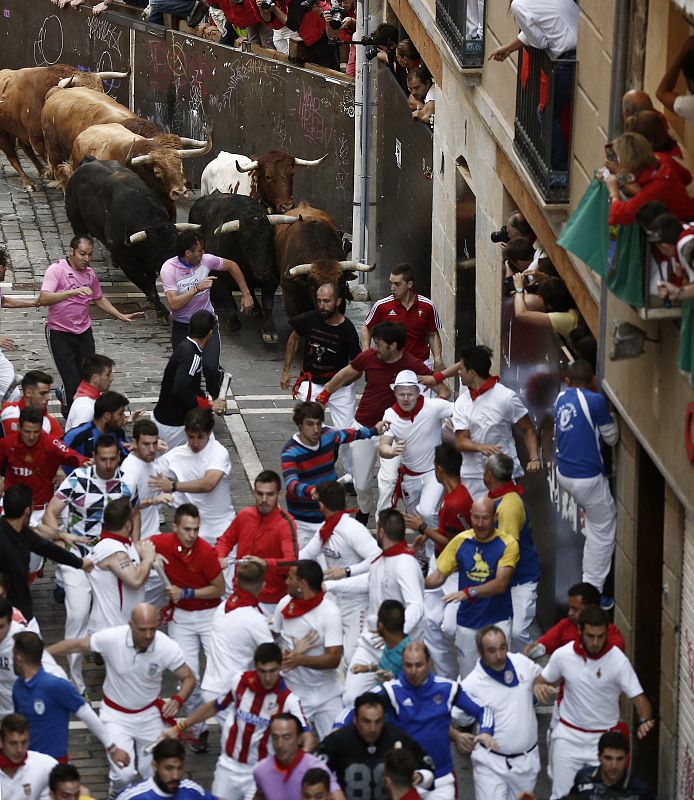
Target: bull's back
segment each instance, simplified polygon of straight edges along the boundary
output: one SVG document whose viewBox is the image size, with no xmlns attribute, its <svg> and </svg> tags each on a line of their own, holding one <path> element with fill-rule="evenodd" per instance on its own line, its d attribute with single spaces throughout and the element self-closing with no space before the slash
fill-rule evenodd
<svg viewBox="0 0 694 800">
<path fill-rule="evenodd" d="M 208 163 L 204 169 L 201 178 L 201 195 L 209 195 L 215 191 L 230 194 L 250 195 L 252 179 L 250 173 L 239 172 L 236 168 L 236 162 L 243 166 L 251 161 L 247 156 L 220 151 L 217 157 Z"/>
<path fill-rule="evenodd" d="M 144 154 L 151 148 L 151 142 L 147 139 L 131 132 L 118 123 L 106 123 L 93 125 L 82 131 L 75 139 L 72 149 L 72 164 L 74 169 L 85 156 L 93 156 L 99 160 L 115 160 L 123 165 L 132 145 L 134 156 Z"/>
</svg>

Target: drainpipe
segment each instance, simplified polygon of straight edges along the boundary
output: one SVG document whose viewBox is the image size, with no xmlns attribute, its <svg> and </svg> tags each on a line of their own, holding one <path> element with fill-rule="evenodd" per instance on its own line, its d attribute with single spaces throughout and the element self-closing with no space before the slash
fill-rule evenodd
<svg viewBox="0 0 694 800">
<path fill-rule="evenodd" d="M 368 189 L 368 155 L 370 131 L 370 72 L 371 64 L 365 59 L 365 47 L 356 46 L 355 102 L 354 194 L 353 199 L 353 225 L 352 234 L 353 238 L 352 257 L 362 263 L 368 263 L 367 240 Z M 368 0 L 357 0 L 357 28 L 354 39 L 359 40 L 368 32 Z M 366 274 L 359 272 L 359 284 L 366 283 Z"/>
</svg>

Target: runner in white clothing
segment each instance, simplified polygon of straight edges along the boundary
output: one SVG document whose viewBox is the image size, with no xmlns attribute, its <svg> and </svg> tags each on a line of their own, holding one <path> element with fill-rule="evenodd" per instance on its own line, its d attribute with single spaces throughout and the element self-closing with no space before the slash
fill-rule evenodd
<svg viewBox="0 0 694 800">
<path fill-rule="evenodd" d="M 145 600 L 144 586 L 153 563 L 156 551 L 150 540 L 134 543 L 131 539 L 133 528 L 131 507 L 128 498 L 119 498 L 108 505 L 104 511 L 102 531 L 92 555 L 95 567 L 89 575 L 92 594 L 92 605 L 88 627 L 89 634 L 108 628 L 126 624 L 129 620 L 133 609 Z"/>
<path fill-rule="evenodd" d="M 325 522 L 299 554 L 299 558 L 315 560 L 325 567 L 325 579 L 339 579 L 368 573 L 371 565 L 380 552 L 377 542 L 367 528 L 346 513 L 346 495 L 344 487 L 334 480 L 317 486 L 320 512 L 324 515 Z M 341 612 L 343 633 L 343 655 L 345 663 L 349 665 L 363 628 L 368 600 L 368 590 L 365 586 L 363 591 L 347 595 L 332 595 Z"/>
<path fill-rule="evenodd" d="M 4 763 L 0 764 L 0 797 L 4 800 L 49 800 L 49 778 L 51 770 L 58 762 L 50 756 L 28 749 L 29 741 L 29 727 L 26 718 L 19 714 L 7 714 L 0 724 L 0 741 Z"/>
<path fill-rule="evenodd" d="M 55 657 L 73 652 L 99 653 L 105 662 L 106 674 L 103 686 L 104 698 L 99 715 L 112 736 L 130 756 L 130 764 L 123 769 L 109 762 L 110 797 L 132 782 L 138 771 L 144 778 L 150 775 L 151 755 L 145 752 L 145 748 L 160 737 L 166 720 L 170 724 L 193 690 L 196 676 L 186 664 L 180 646 L 157 629 L 159 614 L 152 605 L 141 604 L 133 610 L 129 624 L 103 630 L 83 639 L 66 640 L 50 647 L 50 651 Z M 162 676 L 165 670 L 172 672 L 180 683 L 179 692 L 166 701 L 161 698 Z"/>
<path fill-rule="evenodd" d="M 337 669 L 342 657 L 342 624 L 339 610 L 333 602 L 326 598 L 322 589 L 323 571 L 318 563 L 303 559 L 290 569 L 287 579 L 288 595 L 278 603 L 271 625 L 283 649 L 283 673 L 287 685 L 299 698 L 320 739 L 330 732 L 336 718 L 342 709 L 341 697 L 342 689 L 337 679 Z"/>
<path fill-rule="evenodd" d="M 373 687 L 376 681 L 376 674 L 371 672 L 353 673 L 352 668 L 358 664 L 369 666 L 379 661 L 384 647 L 384 641 L 377 631 L 379 608 L 384 600 L 392 599 L 400 601 L 405 609 L 405 621 L 404 632 L 412 641 L 423 640 L 424 622 L 424 584 L 421 568 L 406 543 L 404 517 L 396 510 L 389 509 L 379 512 L 377 538 L 383 552 L 373 561 L 367 574 L 336 580 L 326 580 L 325 589 L 341 597 L 355 593 L 360 594 L 366 589 L 368 593 L 368 604 L 365 626 L 350 664 L 344 687 L 343 706 L 351 706 L 359 695 Z"/>
<path fill-rule="evenodd" d="M 94 403 L 103 392 L 109 391 L 112 383 L 114 361 L 106 355 L 95 354 L 86 357 L 83 361 L 81 367 L 81 379 L 74 396 L 65 424 L 65 433 L 86 422 L 90 422 L 94 417 Z"/>
<path fill-rule="evenodd" d="M 645 694 L 630 662 L 621 650 L 607 642 L 608 618 L 604 611 L 595 605 L 582 610 L 579 619 L 580 637 L 555 651 L 535 683 L 535 694 L 539 702 L 545 704 L 556 692 L 555 688 L 563 680 L 563 695 L 560 707 L 559 722 L 553 730 L 550 757 L 552 780 L 552 798 L 562 798 L 571 791 L 576 773 L 583 766 L 598 766 L 598 742 L 602 734 L 617 727 L 620 717 L 619 699 L 622 692 L 632 700 L 639 719 L 637 737 L 642 740 L 655 726 L 651 704 Z"/>
<path fill-rule="evenodd" d="M 541 671 L 539 666 L 521 653 L 509 653 L 505 634 L 498 626 L 488 625 L 477 633 L 477 644 L 480 657 L 475 667 L 461 683 L 467 695 L 478 704 L 492 707 L 494 714 L 494 736 L 497 746 L 493 751 L 476 745 L 471 754 L 476 796 L 497 800 L 515 800 L 522 792 L 533 793 L 540 768 L 540 761 L 538 743 L 538 723 L 534 708 L 533 686 Z M 469 738 L 471 734 L 458 733 L 456 739 Z"/>
</svg>

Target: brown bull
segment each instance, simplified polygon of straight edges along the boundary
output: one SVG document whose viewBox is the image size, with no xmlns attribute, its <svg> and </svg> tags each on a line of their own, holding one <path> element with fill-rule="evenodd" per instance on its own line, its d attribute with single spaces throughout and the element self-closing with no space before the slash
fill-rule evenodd
<svg viewBox="0 0 694 800">
<path fill-rule="evenodd" d="M 290 210 L 294 206 L 293 191 L 293 182 L 295 166 L 317 166 L 326 158 L 327 154 L 319 159 L 313 160 L 301 159 L 279 150 L 270 150 L 261 156 L 244 165 L 237 162 L 236 166 L 239 172 L 251 174 L 251 187 L 250 196 L 262 203 L 272 212 L 283 213 Z"/>
<path fill-rule="evenodd" d="M 343 260 L 344 253 L 336 224 L 329 214 L 302 201 L 297 207 L 286 212 L 288 216 L 297 216 L 299 221 L 291 225 L 278 225 L 275 229 L 275 250 L 285 308 L 290 318 L 313 308 L 316 289 L 324 283 L 332 283 L 341 286 L 345 299 L 351 299 L 347 282 L 357 271 L 368 272 L 374 268 L 357 262 Z"/>
<path fill-rule="evenodd" d="M 82 86 L 103 93 L 102 80 L 126 78 L 129 73 L 103 72 L 95 73 L 85 72 L 68 65 L 57 64 L 52 66 L 27 68 L 16 70 L 5 69 L 0 71 L 0 147 L 19 176 L 23 186 L 30 191 L 35 190 L 35 184 L 26 174 L 18 159 L 15 145 L 17 140 L 40 174 L 44 173 L 45 167 L 41 160 L 46 158 L 41 120 L 41 114 L 47 92 L 61 82 L 71 79 L 74 86 Z"/>
<path fill-rule="evenodd" d="M 56 178 L 63 188 L 83 158 L 92 156 L 99 160 L 114 160 L 132 168 L 163 202 L 173 220 L 176 215 L 175 203 L 186 196 L 187 190 L 182 159 L 204 155 L 209 152 L 212 146 L 211 136 L 205 141 L 184 139 L 172 134 L 158 134 L 151 138 L 135 135 L 117 122 L 91 126 L 78 135 L 73 145 L 70 163 L 60 164 L 56 170 Z M 185 144 L 198 145 L 192 149 L 184 149 Z"/>
</svg>

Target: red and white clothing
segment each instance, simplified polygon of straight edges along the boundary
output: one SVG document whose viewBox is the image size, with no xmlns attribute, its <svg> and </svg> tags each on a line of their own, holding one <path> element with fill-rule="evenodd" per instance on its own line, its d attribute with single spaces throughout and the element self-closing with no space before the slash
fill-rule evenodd
<svg viewBox="0 0 694 800">
<path fill-rule="evenodd" d="M 282 712 L 292 713 L 300 720 L 305 730 L 309 729 L 299 698 L 287 688 L 286 682 L 282 679 L 270 690 L 263 689 L 254 670 L 234 675 L 228 694 L 218 702 L 219 710 L 230 709 L 221 736 L 222 745 L 220 756 L 215 769 L 212 793 L 227 800 L 252 800 L 256 788 L 253 776 L 253 766 L 260 760 L 273 752 L 270 737 L 270 723 L 273 717 Z"/>
<path fill-rule="evenodd" d="M 65 424 L 65 431 L 66 433 L 73 428 L 90 421 L 94 418 L 94 409 L 95 401 L 99 398 L 101 393 L 99 389 L 84 381 L 81 381 L 76 390 Z"/>
<path fill-rule="evenodd" d="M 6 436 L 13 432 L 17 432 L 19 428 L 19 417 L 21 410 L 26 407 L 26 401 L 23 397 L 15 402 L 8 402 L 4 403 L 0 412 L 0 423 L 3 435 Z M 44 432 L 51 435 L 55 438 L 60 439 L 63 435 L 63 429 L 55 418 L 46 411 L 44 411 L 42 427 Z"/>
<path fill-rule="evenodd" d="M 320 593 L 316 598 L 318 602 L 298 600 L 288 595 L 279 602 L 271 624 L 273 632 L 277 634 L 282 650 L 293 650 L 295 642 L 314 630 L 319 637 L 315 645 L 306 652 L 306 656 L 319 656 L 325 654 L 327 648 L 341 647 L 343 642 L 340 612 L 335 603 Z M 320 740 L 329 733 L 337 716 L 342 709 L 341 697 L 342 689 L 338 682 L 338 669 L 317 669 L 300 666 L 286 672 L 284 678 L 288 686 L 300 699 L 307 716 L 313 722 Z M 302 614 L 300 607 L 304 604 L 312 606 Z"/>
<path fill-rule="evenodd" d="M 585 765 L 598 765 L 597 743 L 602 733 L 614 728 L 620 720 L 619 700 L 622 692 L 631 699 L 644 692 L 629 660 L 619 648 L 607 645 L 598 657 L 587 656 L 578 639 L 555 650 L 541 676 L 549 683 L 564 681 L 559 723 L 553 730 L 550 760 L 553 781 L 552 798 L 564 797 L 571 790 L 576 772 Z"/>
<path fill-rule="evenodd" d="M 299 558 L 316 560 L 325 568 L 349 568 L 352 576 L 368 573 L 373 561 L 381 552 L 373 536 L 367 528 L 345 512 L 337 512 L 326 519 L 324 524 L 299 554 Z M 368 589 L 366 586 L 362 592 L 351 595 L 333 595 L 342 615 L 343 639 L 343 654 L 345 662 L 349 664 L 363 628 L 368 597 Z"/>
<path fill-rule="evenodd" d="M 88 629 L 90 633 L 117 626 L 127 624 L 136 605 L 144 602 L 145 594 L 144 586 L 132 588 L 124 584 L 111 569 L 99 567 L 102 562 L 117 553 L 124 553 L 129 561 L 136 566 L 141 563 L 139 553 L 130 538 L 103 531 L 91 555 L 95 567 L 88 575 L 92 593 L 92 603 Z"/>
<path fill-rule="evenodd" d="M 107 667 L 103 687 L 104 698 L 100 711 L 100 716 L 113 740 L 131 756 L 128 767 L 119 767 L 109 761 L 109 775 L 112 790 L 119 791 L 133 781 L 138 771 L 145 778 L 150 774 L 151 754 L 144 753 L 146 746 L 160 738 L 164 725 L 157 703 L 161 694 L 163 672 L 167 670 L 174 672 L 182 667 L 185 662 L 180 646 L 165 634 L 158 630 L 151 645 L 143 652 L 136 650 L 129 624 L 95 632 L 90 638 L 90 650 L 101 655 Z"/>
<path fill-rule="evenodd" d="M 375 302 L 364 323 L 370 329 L 382 322 L 391 322 L 403 325 L 408 333 L 404 349 L 422 361 L 428 360 L 429 354 L 429 334 L 434 333 L 441 328 L 441 322 L 437 311 L 432 301 L 421 294 L 415 294 L 414 300 L 409 309 L 391 295 Z"/>
<path fill-rule="evenodd" d="M 517 455 L 512 426 L 529 413 L 517 394 L 493 378 L 489 381 L 493 384 L 487 389 L 481 388 L 475 395 L 474 399 L 468 387 L 462 387 L 461 392 L 454 405 L 453 426 L 455 431 L 468 430 L 474 443 L 499 446 L 501 451 L 513 459 L 514 465 L 513 480 L 520 477 L 524 474 Z M 485 456 L 480 453 L 464 452 L 460 478 L 474 499 L 486 494 L 487 490 L 482 480 L 484 469 Z"/>
<path fill-rule="evenodd" d="M 0 751 L 0 797 L 4 800 L 49 800 L 50 796 L 48 787 L 50 772 L 58 762 L 52 757 L 45 754 L 29 750 L 25 759 L 12 777 L 5 772 L 2 763 L 3 756 Z"/>
</svg>

